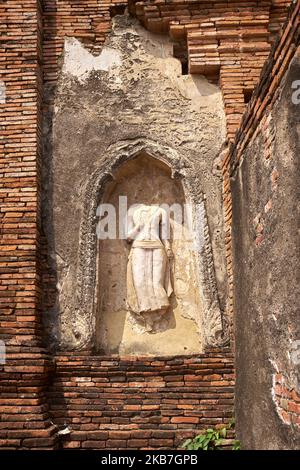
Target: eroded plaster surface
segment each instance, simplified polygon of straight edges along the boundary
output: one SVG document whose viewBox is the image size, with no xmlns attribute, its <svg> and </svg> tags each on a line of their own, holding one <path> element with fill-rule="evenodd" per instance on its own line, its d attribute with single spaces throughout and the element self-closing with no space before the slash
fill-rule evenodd
<svg viewBox="0 0 300 470">
<path fill-rule="evenodd" d="M 300 138 L 299 105 L 293 102 L 293 84 L 300 72 L 300 56 L 296 55 L 282 81 L 276 101 L 267 115 L 263 124 L 244 152 L 241 164 L 232 179 L 233 213 L 233 236 L 236 326 L 236 365 L 237 369 L 236 394 L 237 433 L 245 449 L 299 449 L 299 410 L 300 372 L 299 285 L 299 235 L 297 227 L 299 216 L 299 185 L 298 181 L 299 167 L 299 144 Z M 275 431 L 270 435 L 270 429 Z"/>
<path fill-rule="evenodd" d="M 195 204 L 200 203 L 199 229 L 203 242 L 199 257 L 199 289 L 204 303 L 203 314 L 204 322 L 219 335 L 219 315 L 226 310 L 227 287 L 224 248 L 220 174 L 215 170 L 225 139 L 225 118 L 221 93 L 218 87 L 209 83 L 204 77 L 181 75 L 181 63 L 172 56 L 173 46 L 167 38 L 149 34 L 134 20 L 124 15 L 115 18 L 113 29 L 100 56 L 94 56 L 77 41 L 72 39 L 66 40 L 62 69 L 57 90 L 49 90 L 49 94 L 55 93 L 55 106 L 46 117 L 44 129 L 45 154 L 44 179 L 44 229 L 48 242 L 48 257 L 57 292 L 56 299 L 47 311 L 46 326 L 51 344 L 72 348 L 93 347 L 95 340 L 99 295 L 94 296 L 102 263 L 97 264 L 96 209 L 116 169 L 139 153 L 145 152 L 169 164 L 173 177 L 180 175 L 185 187 L 186 197 Z M 182 334 L 189 335 L 189 326 L 182 329 Z"/>
</svg>

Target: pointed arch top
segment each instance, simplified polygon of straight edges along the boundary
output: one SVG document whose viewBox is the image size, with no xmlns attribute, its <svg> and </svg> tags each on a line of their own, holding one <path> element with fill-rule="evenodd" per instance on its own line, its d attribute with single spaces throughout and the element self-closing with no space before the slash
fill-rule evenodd
<svg viewBox="0 0 300 470">
<path fill-rule="evenodd" d="M 74 313 L 77 323 L 79 322 L 85 333 L 78 347 L 79 349 L 92 348 L 94 342 L 96 310 L 96 301 L 95 297 L 97 272 L 97 238 L 96 234 L 97 218 L 96 214 L 98 205 L 104 194 L 105 188 L 114 178 L 114 174 L 121 166 L 143 154 L 166 165 L 170 170 L 172 178 L 180 178 L 186 200 L 192 204 L 196 204 L 202 222 L 197 225 L 199 217 L 195 217 L 197 230 L 202 241 L 198 254 L 200 267 L 199 274 L 199 286 L 204 305 L 205 315 L 203 322 L 203 328 L 206 346 L 218 346 L 224 343 L 224 328 L 220 308 L 213 264 L 213 259 L 205 206 L 205 198 L 202 194 L 196 201 L 190 188 L 194 179 L 192 162 L 169 146 L 152 141 L 141 137 L 141 138 L 119 141 L 109 146 L 104 159 L 88 180 L 84 189 L 85 195 L 85 209 L 80 231 L 79 262 L 77 269 L 77 277 L 76 303 L 78 307 Z"/>
</svg>

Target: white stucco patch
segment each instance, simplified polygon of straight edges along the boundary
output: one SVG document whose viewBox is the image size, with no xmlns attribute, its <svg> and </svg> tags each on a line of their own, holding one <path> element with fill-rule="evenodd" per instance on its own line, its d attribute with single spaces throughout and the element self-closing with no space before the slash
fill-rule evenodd
<svg viewBox="0 0 300 470">
<path fill-rule="evenodd" d="M 80 81 L 84 82 L 92 71 L 104 71 L 109 72 L 114 67 L 121 65 L 121 57 L 119 52 L 112 48 L 104 47 L 99 56 L 95 56 L 88 51 L 76 38 L 65 38 L 64 51 L 64 58 L 63 73 L 69 74 L 77 77 Z"/>
<path fill-rule="evenodd" d="M 6 100 L 6 87 L 4 82 L 0 80 L 0 104 L 5 104 Z"/>
<path fill-rule="evenodd" d="M 300 340 L 294 340 L 296 341 L 291 341 L 290 351 L 288 351 L 289 358 L 292 364 L 292 366 L 296 366 L 296 367 L 300 365 Z"/>
</svg>

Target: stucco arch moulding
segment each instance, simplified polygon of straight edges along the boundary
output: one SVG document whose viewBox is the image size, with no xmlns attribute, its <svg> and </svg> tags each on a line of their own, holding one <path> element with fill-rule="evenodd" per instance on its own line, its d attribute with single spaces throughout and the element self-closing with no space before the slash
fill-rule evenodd
<svg viewBox="0 0 300 470">
<path fill-rule="evenodd" d="M 107 148 L 105 159 L 88 180 L 84 190 L 85 194 L 85 208 L 80 230 L 79 261 L 76 278 L 77 288 L 77 296 L 76 303 L 78 307 L 74 312 L 73 321 L 73 331 L 77 341 L 76 349 L 93 349 L 95 342 L 97 296 L 98 248 L 96 230 L 98 219 L 96 214 L 97 208 L 103 197 L 106 186 L 113 178 L 114 173 L 120 166 L 142 154 L 163 163 L 169 167 L 173 178 L 179 178 L 182 184 L 186 201 L 196 207 L 197 203 L 197 213 L 193 214 L 193 224 L 198 237 L 199 247 L 197 251 L 198 277 L 198 283 L 204 308 L 202 329 L 205 347 L 216 347 L 225 345 L 227 341 L 227 332 L 220 308 L 214 268 L 213 257 L 208 224 L 205 203 L 205 195 L 195 197 L 192 192 L 193 172 L 193 164 L 171 147 L 143 138 L 132 140 L 119 141 Z"/>
</svg>

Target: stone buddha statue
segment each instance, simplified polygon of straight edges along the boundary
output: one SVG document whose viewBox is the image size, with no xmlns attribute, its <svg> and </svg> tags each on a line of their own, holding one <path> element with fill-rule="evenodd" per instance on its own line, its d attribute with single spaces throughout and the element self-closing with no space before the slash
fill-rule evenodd
<svg viewBox="0 0 300 470">
<path fill-rule="evenodd" d="M 170 240 L 170 227 L 169 214 L 158 205 L 142 205 L 135 206 L 134 210 L 129 212 L 128 225 L 128 233 L 127 240 L 131 245 L 127 268 L 127 304 L 130 311 L 135 314 L 149 314 L 154 313 L 162 315 L 167 311 L 170 305 L 170 297 L 173 291 L 170 276 L 170 261 L 172 254 Z"/>
</svg>

